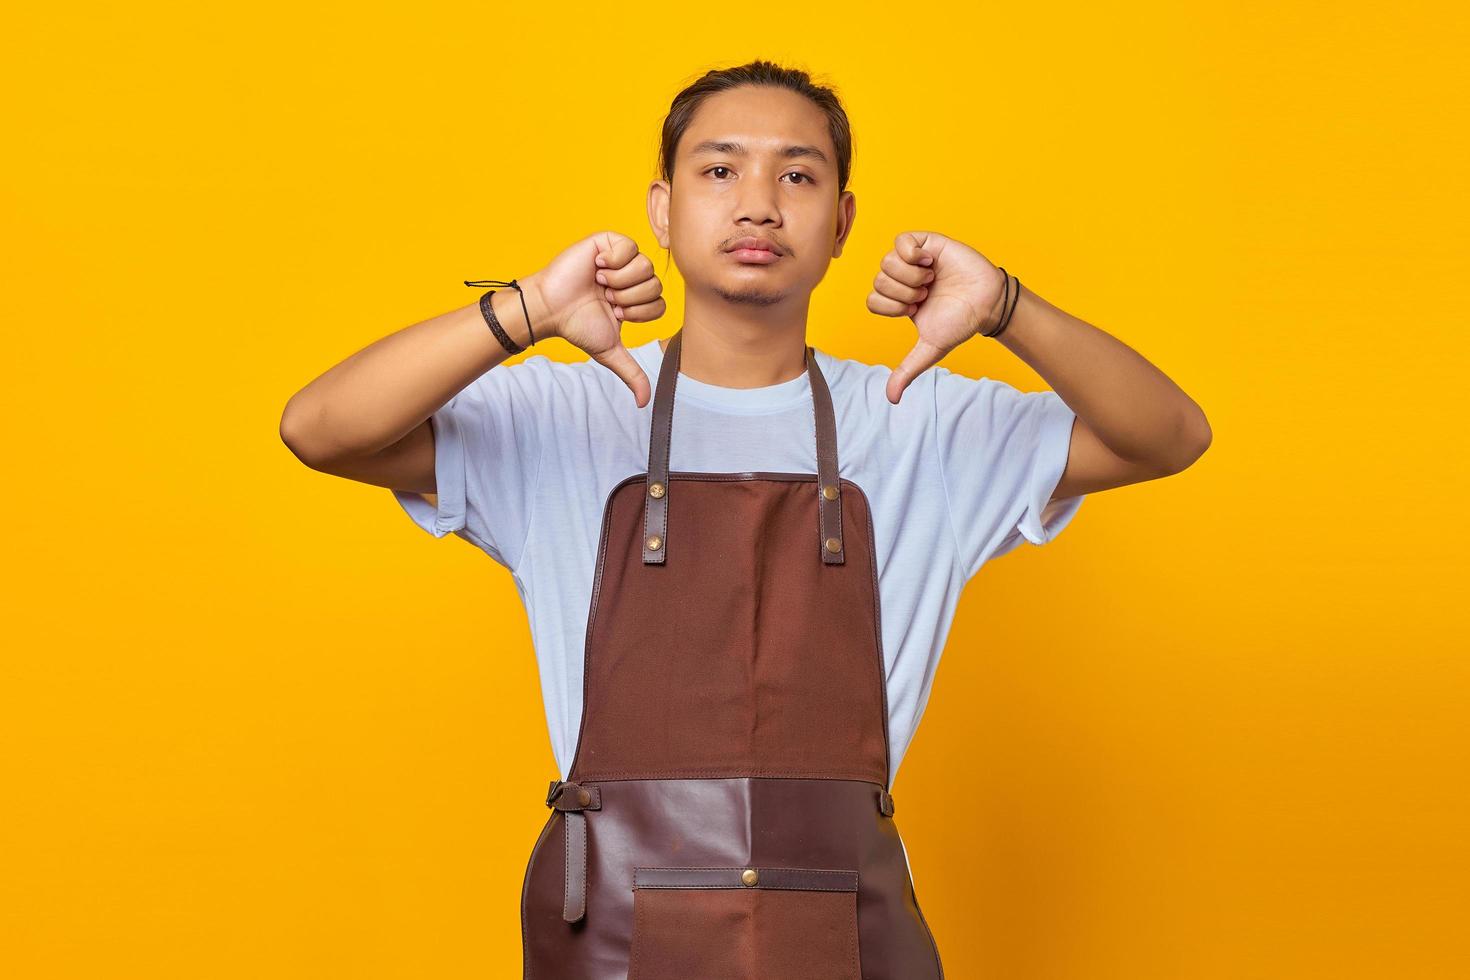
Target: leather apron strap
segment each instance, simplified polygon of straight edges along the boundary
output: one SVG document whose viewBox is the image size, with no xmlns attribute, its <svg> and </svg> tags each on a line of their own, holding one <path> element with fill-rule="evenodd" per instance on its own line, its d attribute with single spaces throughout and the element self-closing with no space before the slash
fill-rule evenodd
<svg viewBox="0 0 1470 980">
<path fill-rule="evenodd" d="M 565 882 L 562 918 L 568 922 L 576 922 L 584 917 L 586 910 L 587 880 L 587 831 L 584 810 L 601 808 L 601 789 L 596 786 L 581 786 L 571 781 L 551 780 L 546 801 L 548 807 L 563 811 L 565 823 Z"/>
<path fill-rule="evenodd" d="M 669 339 L 663 359 L 655 392 L 646 483 L 644 535 L 642 553 L 643 564 L 663 564 L 668 545 L 669 463 L 673 409 L 680 357 L 682 328 Z M 818 551 L 824 564 L 842 564 L 845 560 L 842 539 L 842 516 L 835 416 L 830 392 L 811 346 L 806 346 L 805 357 L 814 411 L 816 448 Z"/>
</svg>

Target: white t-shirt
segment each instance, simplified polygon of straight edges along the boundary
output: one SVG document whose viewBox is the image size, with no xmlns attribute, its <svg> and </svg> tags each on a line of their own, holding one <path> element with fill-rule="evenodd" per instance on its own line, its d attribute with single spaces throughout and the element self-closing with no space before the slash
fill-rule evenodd
<svg viewBox="0 0 1470 980">
<path fill-rule="evenodd" d="M 883 655 L 885 660 L 892 781 L 922 716 L 962 588 L 984 563 L 1027 542 L 1043 545 L 1069 524 L 1083 497 L 1047 502 L 1066 465 L 1075 413 L 1053 391 L 1023 392 L 995 379 L 972 379 L 937 365 L 916 377 L 895 406 L 884 395 L 891 368 L 835 357 L 817 348 L 815 356 L 831 391 L 837 426 L 839 474 L 860 486 L 870 502 L 876 551 Z M 641 410 L 623 381 L 590 357 L 570 364 L 535 354 L 518 363 L 491 368 L 431 416 L 436 448 L 437 511 L 417 492 L 392 491 L 413 521 L 438 538 L 454 532 L 509 569 L 528 615 L 554 757 L 565 780 L 574 755 L 582 713 L 584 645 L 604 505 L 609 491 L 624 478 L 647 470 L 653 398 Z M 670 470 L 816 472 L 814 419 L 808 375 L 760 388 L 726 389 L 681 374 L 676 385 L 670 451 Z M 630 350 L 654 386 L 664 354 L 655 339 Z"/>
</svg>

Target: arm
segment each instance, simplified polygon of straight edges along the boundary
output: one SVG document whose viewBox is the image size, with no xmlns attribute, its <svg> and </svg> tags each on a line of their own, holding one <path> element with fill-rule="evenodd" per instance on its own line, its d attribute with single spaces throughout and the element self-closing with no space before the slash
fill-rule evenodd
<svg viewBox="0 0 1470 980">
<path fill-rule="evenodd" d="M 1066 468 L 1051 498 L 1055 500 L 1167 476 L 1190 466 L 1211 443 L 1211 431 L 1202 409 L 1169 378 L 1125 343 L 1047 302 L 1022 285 L 1007 329 L 996 339 L 1033 368 L 1076 415 Z M 1007 276 L 976 250 L 958 240 L 929 231 L 902 232 L 883 259 L 867 304 L 870 311 L 887 316 L 911 316 L 918 331 L 917 343 L 892 374 L 888 388 L 890 400 L 896 404 L 911 381 L 956 346 L 993 330 L 1001 321 Z"/>
<path fill-rule="evenodd" d="M 477 302 L 394 332 L 348 357 L 305 386 L 288 401 L 280 422 L 280 437 L 300 460 L 313 469 L 384 486 L 424 493 L 435 492 L 433 438 L 428 418 L 477 377 L 511 357 L 487 327 Z M 530 339 L 524 312 L 514 289 L 498 289 L 491 301 L 498 320 L 515 342 L 524 346 Z M 550 320 L 533 276 L 521 281 L 533 323 L 545 329 Z"/>
<path fill-rule="evenodd" d="M 428 495 L 437 493 L 432 416 L 462 390 L 510 356 L 485 323 L 478 301 L 390 334 L 348 357 L 297 392 L 287 403 L 280 422 L 280 437 L 296 456 L 311 468 L 367 483 Z M 640 406 L 648 402 L 650 383 L 620 339 L 622 323 L 654 320 L 664 312 L 660 281 L 632 238 L 606 230 L 583 239 L 560 253 L 546 269 L 518 279 L 538 340 L 560 336 L 615 372 L 628 386 Z M 497 319 L 515 343 L 525 346 L 531 338 L 520 298 L 512 288 L 501 288 L 490 300 Z"/>
<path fill-rule="evenodd" d="M 1066 468 L 1052 496 L 1053 500 L 1163 477 L 1184 470 L 1211 445 L 1211 429 L 1201 407 L 1160 370 L 1119 339 L 1058 308 L 1022 285 L 1009 326 L 996 340 L 1032 367 L 1077 415 Z M 981 330 L 990 331 L 1000 320 L 998 306 Z"/>
</svg>

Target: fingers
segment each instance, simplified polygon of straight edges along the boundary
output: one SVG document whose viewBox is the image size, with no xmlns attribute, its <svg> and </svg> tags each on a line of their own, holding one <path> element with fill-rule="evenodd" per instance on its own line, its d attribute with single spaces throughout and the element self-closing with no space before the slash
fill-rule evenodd
<svg viewBox="0 0 1470 980">
<path fill-rule="evenodd" d="M 634 243 L 634 253 L 624 259 L 618 264 L 597 270 L 597 281 L 607 287 L 618 289 L 625 289 L 654 276 L 653 259 L 638 251 L 638 245 Z M 599 253 L 597 259 L 605 259 Z"/>
<path fill-rule="evenodd" d="M 885 272 L 881 272 L 875 277 L 874 290 L 878 295 L 904 304 L 917 304 L 922 302 L 929 294 L 928 284 L 916 286 L 906 285 L 890 276 Z"/>
<path fill-rule="evenodd" d="M 628 306 L 614 305 L 614 314 L 618 319 L 628 322 L 647 322 L 660 318 L 666 311 L 666 302 L 660 297 L 651 302 L 637 305 Z"/>
<path fill-rule="evenodd" d="M 651 259 L 639 250 L 635 240 L 616 232 L 606 231 L 592 236 L 597 249 L 594 259 L 596 267 L 595 280 L 602 289 L 601 296 L 608 303 L 617 319 L 629 322 L 644 322 L 656 319 L 666 311 L 666 305 L 662 297 L 662 283 L 656 274 Z"/>
<path fill-rule="evenodd" d="M 623 289 L 604 288 L 603 293 L 608 302 L 616 306 L 631 306 L 651 302 L 661 296 L 663 283 L 655 276 Z"/>
<path fill-rule="evenodd" d="M 641 408 L 647 405 L 650 398 L 651 386 L 646 374 L 625 346 L 619 344 L 593 356 L 596 360 L 614 372 L 633 392 L 637 406 Z"/>
<path fill-rule="evenodd" d="M 887 253 L 880 262 L 880 270 L 874 281 L 874 290 L 868 297 L 868 309 L 876 314 L 896 317 L 915 315 L 918 307 L 928 296 L 929 286 L 936 278 L 936 270 L 918 263 L 931 259 L 918 243 L 918 237 L 927 233 L 906 232 L 897 236 L 895 248 Z"/>
<path fill-rule="evenodd" d="M 933 266 L 933 255 L 924 246 L 930 233 L 929 232 L 903 232 L 895 238 L 895 251 L 897 255 L 903 262 L 916 266 Z"/>
<path fill-rule="evenodd" d="M 595 274 L 595 278 L 598 283 L 615 289 L 627 289 L 651 279 L 657 281 L 652 261 L 645 253 L 635 252 L 635 256 L 618 268 L 599 269 Z"/>
<path fill-rule="evenodd" d="M 936 272 L 931 268 L 915 264 L 903 259 L 896 250 L 890 250 L 880 263 L 880 271 L 897 282 L 909 287 L 919 287 L 935 279 Z"/>
<path fill-rule="evenodd" d="M 869 292 L 867 299 L 867 308 L 875 314 L 892 317 L 911 316 L 916 314 L 918 307 L 917 303 L 908 303 L 890 298 L 878 292 Z"/>
<path fill-rule="evenodd" d="M 665 312 L 665 302 L 661 299 L 662 282 L 653 271 L 651 260 L 641 252 L 621 269 L 598 270 L 596 280 L 603 285 L 603 297 L 613 308 L 614 315 L 623 320 L 635 322 L 643 322 L 657 318 Z"/>
<path fill-rule="evenodd" d="M 938 363 L 944 354 L 943 350 L 920 339 L 892 373 L 886 387 L 886 393 L 891 403 L 898 404 L 902 394 L 909 384 L 924 371 Z"/>
<path fill-rule="evenodd" d="M 592 236 L 597 249 L 593 263 L 600 269 L 619 270 L 640 254 L 636 241 L 628 236 L 612 231 L 603 231 Z M 651 261 L 649 267 L 651 272 Z"/>
</svg>

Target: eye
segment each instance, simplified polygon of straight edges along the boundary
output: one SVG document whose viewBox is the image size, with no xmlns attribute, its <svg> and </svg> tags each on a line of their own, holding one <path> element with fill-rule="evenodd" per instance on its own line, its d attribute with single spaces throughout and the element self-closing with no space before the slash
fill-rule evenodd
<svg viewBox="0 0 1470 980">
<path fill-rule="evenodd" d="M 814 180 L 811 176 L 799 171 L 793 171 L 783 176 L 791 176 L 803 178 L 806 183 L 814 183 Z M 722 165 L 716 165 L 703 172 L 708 175 L 713 174 L 717 171 L 727 171 L 730 169 Z"/>
</svg>

